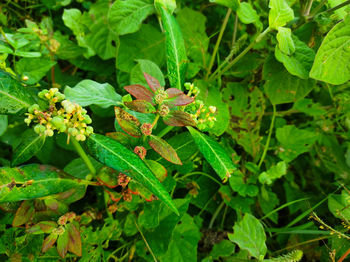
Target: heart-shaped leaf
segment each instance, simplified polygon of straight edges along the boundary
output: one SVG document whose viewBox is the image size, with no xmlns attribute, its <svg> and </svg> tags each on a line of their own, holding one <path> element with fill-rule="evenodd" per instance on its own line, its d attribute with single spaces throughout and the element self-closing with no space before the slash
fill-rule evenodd
<svg viewBox="0 0 350 262">
<path fill-rule="evenodd" d="M 158 137 L 151 135 L 148 142 L 151 147 L 164 158 L 170 162 L 171 162 L 178 165 L 182 165 L 182 163 L 175 150 L 164 140 Z"/>
<path fill-rule="evenodd" d="M 231 176 L 231 174 L 236 168 L 233 163 L 229 156 L 224 149 L 218 142 L 206 135 L 190 127 L 187 127 L 191 134 L 200 151 L 208 162 L 213 168 L 219 176 L 224 182 Z"/>
<path fill-rule="evenodd" d="M 133 178 L 144 186 L 148 189 L 160 199 L 164 201 L 176 214 L 179 214 L 171 199 L 169 195 L 157 179 L 141 159 L 135 154 L 126 148 L 116 141 L 110 138 L 98 134 L 94 134 L 89 137 L 87 145 L 92 155 L 101 162 L 106 165 L 116 170 Z"/>
</svg>

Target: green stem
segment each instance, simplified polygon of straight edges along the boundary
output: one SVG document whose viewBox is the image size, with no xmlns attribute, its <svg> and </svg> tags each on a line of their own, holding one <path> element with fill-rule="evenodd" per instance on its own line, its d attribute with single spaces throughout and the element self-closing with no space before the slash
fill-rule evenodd
<svg viewBox="0 0 350 262">
<path fill-rule="evenodd" d="M 75 149 L 86 165 L 90 171 L 93 176 L 96 174 L 96 170 L 88 157 L 84 150 L 79 143 L 74 137 L 71 137 L 71 140 L 73 145 Z"/>
<path fill-rule="evenodd" d="M 147 241 L 139 227 L 136 221 L 136 220 L 134 221 L 137 228 L 147 248 L 152 256 L 154 261 L 157 262 L 157 260 L 154 254 Z"/>
<path fill-rule="evenodd" d="M 259 43 L 270 31 L 271 30 L 268 26 L 263 32 L 259 34 L 253 42 L 249 44 L 247 48 L 242 51 L 237 57 L 230 62 L 229 62 L 227 66 L 222 69 L 221 70 L 222 66 L 218 67 L 218 69 L 210 76 L 209 81 L 210 81 L 214 80 L 218 78 L 222 75 L 228 70 L 235 64 L 246 54 L 253 48 L 255 44 Z M 224 63 L 228 60 L 226 58 Z"/>
<path fill-rule="evenodd" d="M 190 176 L 197 175 L 202 175 L 207 177 L 218 184 L 219 185 L 221 186 L 222 184 L 217 180 L 208 174 L 207 174 L 203 172 L 198 171 L 196 172 L 189 173 L 185 175 L 180 178 L 179 177 L 179 181 L 180 179 L 182 180 Z"/>
<path fill-rule="evenodd" d="M 211 219 L 209 223 L 209 227 L 207 228 L 211 229 L 212 228 L 214 223 L 222 208 L 224 207 L 225 203 L 226 202 L 222 201 L 214 213 L 212 218 Z"/>
<path fill-rule="evenodd" d="M 308 17 L 308 19 L 310 19 L 314 17 L 322 7 L 326 4 L 328 0 L 322 0 L 320 4 L 317 6 L 315 8 Z"/>
<path fill-rule="evenodd" d="M 174 126 L 167 126 L 167 127 L 160 131 L 157 136 L 160 138 L 164 136 L 174 128 Z"/>
<path fill-rule="evenodd" d="M 273 105 L 273 112 L 272 119 L 270 125 L 269 131 L 267 139 L 263 153 L 258 165 L 259 169 L 260 168 L 266 156 L 269 146 L 273 130 L 274 126 L 274 124 L 276 116 L 276 107 L 277 106 Z"/>
<path fill-rule="evenodd" d="M 334 7 L 320 13 L 325 13 L 334 11 L 339 9 L 349 4 L 350 4 L 350 0 L 346 1 Z M 308 19 L 314 18 L 312 17 Z"/>
<path fill-rule="evenodd" d="M 313 2 L 313 0 L 310 0 L 308 4 L 307 5 L 307 6 L 304 16 L 307 17 L 309 16 Z"/>
<path fill-rule="evenodd" d="M 236 41 L 237 36 L 238 20 L 238 16 L 236 13 L 234 27 L 233 31 L 232 44 L 232 49 L 234 48 Z"/>
<path fill-rule="evenodd" d="M 155 119 L 153 123 L 152 124 L 152 128 L 156 125 L 160 117 L 160 116 L 161 115 L 157 114 Z"/>
<path fill-rule="evenodd" d="M 214 48 L 211 58 L 207 71 L 207 73 L 205 77 L 205 79 L 209 79 L 208 78 L 211 72 L 212 67 L 213 67 L 216 55 L 222 39 L 224 31 L 225 31 L 230 15 L 232 11 L 230 7 L 227 12 L 222 25 L 220 31 L 219 35 Z"/>
</svg>

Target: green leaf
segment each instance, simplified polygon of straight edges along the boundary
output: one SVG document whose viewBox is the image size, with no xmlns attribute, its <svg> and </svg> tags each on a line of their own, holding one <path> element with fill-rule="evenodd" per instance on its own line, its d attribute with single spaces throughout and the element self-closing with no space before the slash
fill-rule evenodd
<svg viewBox="0 0 350 262">
<path fill-rule="evenodd" d="M 295 51 L 295 47 L 294 42 L 292 38 L 291 30 L 290 28 L 280 27 L 278 28 L 278 32 L 276 36 L 278 43 L 279 50 L 287 55 L 290 55 L 294 53 Z"/>
<path fill-rule="evenodd" d="M 0 202 L 9 202 L 32 199 L 38 198 L 63 192 L 80 185 L 77 180 L 66 178 L 65 173 L 51 166 L 34 164 L 13 168 L 6 167 L 0 168 Z"/>
<path fill-rule="evenodd" d="M 350 15 L 345 20 L 335 25 L 329 32 L 324 39 L 320 47 L 317 52 L 315 60 L 310 73 L 310 77 L 315 79 L 329 83 L 335 85 L 346 83 L 350 78 L 350 69 L 348 66 L 348 62 L 350 58 L 350 54 L 348 50 L 350 49 Z"/>
<path fill-rule="evenodd" d="M 133 137 L 141 137 L 142 135 L 140 127 L 141 124 L 137 118 L 129 113 L 118 107 L 115 107 L 115 114 L 117 122 L 122 129 L 122 130 L 128 134 Z"/>
<path fill-rule="evenodd" d="M 6 115 L 0 115 L 0 136 L 1 136 L 6 132 L 8 125 L 8 116 Z"/>
<path fill-rule="evenodd" d="M 0 71 L 0 114 L 21 114 L 25 112 L 28 107 L 35 103 L 35 102 L 30 93 L 26 89 L 26 87 L 22 86 L 19 81 L 18 81 L 13 78 L 8 74 L 1 70 Z"/>
<path fill-rule="evenodd" d="M 276 133 L 276 137 L 279 142 L 281 146 L 278 154 L 280 158 L 288 162 L 292 161 L 299 155 L 308 151 L 309 151 L 310 147 L 315 143 L 318 137 L 316 133 L 307 130 L 299 129 L 293 125 L 286 125 L 281 128 L 277 128 Z"/>
<path fill-rule="evenodd" d="M 66 254 L 67 254 L 68 248 L 69 235 L 67 230 L 66 229 L 63 233 L 58 236 L 57 243 L 57 251 L 60 256 L 60 257 L 65 258 Z"/>
<path fill-rule="evenodd" d="M 185 43 L 187 54 L 195 63 L 203 68 L 206 66 L 207 58 L 207 52 L 209 44 L 209 39 L 206 33 L 206 27 L 205 25 L 206 21 L 206 17 L 202 13 L 198 12 L 186 7 L 180 10 L 177 14 L 177 20 L 182 32 Z"/>
<path fill-rule="evenodd" d="M 175 150 L 164 140 L 156 136 L 151 135 L 148 142 L 151 147 L 164 158 L 170 162 L 171 162 L 178 165 L 182 165 L 181 161 L 178 156 Z"/>
<path fill-rule="evenodd" d="M 23 133 L 23 134 L 21 138 L 22 140 L 18 147 L 15 149 L 12 158 L 12 166 L 16 166 L 25 162 L 35 155 L 41 149 L 45 142 L 45 137 L 44 135 L 40 136 L 37 134 L 31 129 Z"/>
<path fill-rule="evenodd" d="M 119 143 L 112 139 L 101 135 L 94 134 L 89 137 L 87 145 L 92 155 L 104 164 L 112 168 L 133 178 L 144 186 L 148 189 L 154 194 L 162 200 L 178 215 L 178 212 L 172 201 L 170 197 L 158 180 L 140 158 L 135 154 L 123 146 Z"/>
<path fill-rule="evenodd" d="M 17 227 L 27 223 L 32 217 L 35 211 L 35 209 L 32 201 L 23 201 L 20 206 L 17 210 L 13 220 L 12 225 L 13 227 Z"/>
<path fill-rule="evenodd" d="M 146 73 L 152 76 L 158 80 L 161 86 L 165 86 L 165 83 L 164 76 L 158 65 L 151 61 L 147 60 L 139 59 L 140 60 L 136 60 L 138 64 L 133 67 L 130 73 L 130 83 L 131 85 L 138 84 L 144 86 L 148 86 L 147 81 L 146 81 L 143 73 Z"/>
<path fill-rule="evenodd" d="M 171 86 L 182 90 L 186 73 L 188 60 L 186 54 L 185 45 L 181 30 L 176 20 L 170 12 L 161 7 L 159 11 L 161 16 L 163 26 L 165 33 L 166 41 L 167 66 L 168 78 Z"/>
<path fill-rule="evenodd" d="M 277 29 L 285 25 L 294 18 L 294 14 L 293 10 L 288 4 L 286 0 L 270 0 L 269 5 L 270 10 L 269 15 L 269 24 L 270 28 L 275 29 Z"/>
<path fill-rule="evenodd" d="M 271 185 L 273 182 L 275 180 L 279 178 L 280 178 L 287 173 L 287 166 L 286 162 L 283 161 L 279 162 L 270 168 L 265 172 L 262 172 L 259 176 L 259 182 L 263 184 Z"/>
<path fill-rule="evenodd" d="M 56 62 L 49 59 L 41 58 L 23 58 L 16 62 L 15 66 L 16 72 L 21 76 L 22 80 L 25 75 L 29 79 L 25 81 L 26 83 L 31 85 L 36 83 L 43 78 L 46 74 L 56 63 Z"/>
<path fill-rule="evenodd" d="M 106 108 L 115 105 L 120 105 L 122 100 L 120 95 L 116 93 L 114 89 L 111 85 L 107 83 L 101 84 L 91 80 L 84 80 L 80 82 L 73 88 L 67 86 L 64 91 L 67 99 L 73 102 L 75 102 L 84 107 L 91 105 L 97 105 L 103 108 Z"/>
<path fill-rule="evenodd" d="M 24 57 L 29 58 L 34 58 L 41 57 L 41 53 L 39 52 L 31 52 L 16 50 L 14 54 L 16 56 Z"/>
<path fill-rule="evenodd" d="M 286 103 L 295 102 L 305 97 L 315 86 L 316 82 L 311 79 L 304 80 L 292 75 L 286 70 L 282 64 L 275 60 L 275 57 L 269 56 L 266 60 L 263 69 L 263 78 L 265 81 L 264 89 L 267 96 L 268 96 L 272 103 L 276 105 Z M 283 79 L 283 81 L 280 80 Z"/>
<path fill-rule="evenodd" d="M 328 207 L 334 216 L 340 219 L 349 221 L 350 219 L 350 212 L 349 203 L 350 195 L 346 190 L 342 190 L 342 194 L 335 194 L 330 196 L 328 200 Z"/>
<path fill-rule="evenodd" d="M 173 13 L 176 8 L 176 0 L 155 0 L 154 3 L 157 9 L 158 10 L 162 8 L 164 8 L 171 14 Z"/>
<path fill-rule="evenodd" d="M 231 175 L 231 174 L 236 168 L 228 155 L 225 150 L 218 142 L 206 135 L 198 131 L 191 127 L 187 127 L 200 151 L 208 162 L 216 172 L 221 179 L 225 182 Z"/>
<path fill-rule="evenodd" d="M 229 183 L 232 190 L 239 193 L 239 195 L 243 196 L 244 197 L 248 196 L 253 197 L 257 195 L 259 191 L 258 187 L 256 185 L 252 184 L 248 184 L 248 182 L 244 181 L 244 177 L 243 174 L 236 174 L 236 172 L 231 176 L 229 180 Z"/>
<path fill-rule="evenodd" d="M 118 0 L 113 3 L 109 10 L 108 17 L 110 27 L 115 33 L 119 35 L 123 35 L 133 33 L 139 30 L 143 21 L 150 15 L 154 12 L 153 1 L 149 0 L 132 0 L 124 1 Z"/>
<path fill-rule="evenodd" d="M 266 237 L 262 224 L 251 214 L 247 213 L 240 222 L 236 222 L 234 226 L 234 233 L 229 235 L 229 239 L 237 244 L 242 249 L 246 250 L 254 257 L 260 260 L 262 260 L 267 252 L 267 248 L 265 243 Z"/>
<path fill-rule="evenodd" d="M 250 24 L 252 23 L 257 24 L 261 23 L 259 19 L 259 16 L 256 11 L 249 2 L 242 2 L 239 7 L 237 11 L 237 14 L 241 22 L 245 24 Z"/>
<path fill-rule="evenodd" d="M 235 244 L 228 240 L 225 239 L 220 242 L 214 245 L 210 253 L 210 257 L 214 260 L 218 260 L 221 257 L 229 257 L 234 253 L 235 249 Z"/>
<path fill-rule="evenodd" d="M 131 34 L 125 35 L 120 37 L 120 44 L 116 60 L 116 67 L 122 71 L 126 72 L 130 72 L 136 64 L 136 61 L 139 59 L 149 60 L 155 63 L 159 66 L 163 65 L 165 57 L 164 38 L 162 34 L 157 29 L 152 26 L 148 24 L 144 24 L 138 32 Z"/>
<path fill-rule="evenodd" d="M 166 253 L 162 258 L 163 261 L 182 262 L 197 262 L 197 246 L 200 239 L 201 238 L 201 234 L 198 227 L 194 222 L 193 218 L 190 215 L 186 214 L 181 218 L 181 223 L 176 226 L 172 234 L 172 238 Z"/>
<path fill-rule="evenodd" d="M 238 0 L 210 0 L 211 3 L 215 3 L 220 5 L 225 6 L 234 10 L 237 10 L 238 9 L 240 5 L 240 1 Z"/>
<path fill-rule="evenodd" d="M 68 250 L 78 256 L 81 256 L 82 254 L 82 249 L 81 236 L 77 226 L 74 222 L 70 222 L 72 223 L 67 224 L 66 229 L 68 231 L 69 237 L 68 246 Z"/>
<path fill-rule="evenodd" d="M 292 35 L 292 39 L 295 45 L 295 51 L 292 55 L 288 55 L 284 53 L 280 50 L 278 46 L 276 46 L 275 51 L 275 56 L 278 61 L 282 62 L 290 74 L 297 76 L 303 79 L 308 79 L 309 75 L 315 55 L 314 51 L 296 37 Z"/>
<path fill-rule="evenodd" d="M 9 47 L 5 45 L 1 44 L 0 45 L 0 53 L 2 53 L 13 54 L 13 50 Z"/>
<path fill-rule="evenodd" d="M 58 234 L 56 233 L 51 233 L 51 234 L 47 236 L 44 240 L 42 247 L 41 252 L 45 253 L 46 252 L 54 245 L 58 237 Z"/>
</svg>

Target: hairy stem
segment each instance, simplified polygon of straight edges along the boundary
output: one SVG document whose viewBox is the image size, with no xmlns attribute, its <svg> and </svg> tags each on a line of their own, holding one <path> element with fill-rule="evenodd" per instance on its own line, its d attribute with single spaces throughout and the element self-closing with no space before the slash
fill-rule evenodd
<svg viewBox="0 0 350 262">
<path fill-rule="evenodd" d="M 96 174 L 96 170 L 95 168 L 88 157 L 84 150 L 79 143 L 74 137 L 71 137 L 71 140 L 74 147 L 76 151 L 84 162 L 90 171 L 93 176 Z"/>
<path fill-rule="evenodd" d="M 214 48 L 211 58 L 207 71 L 207 73 L 205 79 L 209 79 L 208 78 L 211 72 L 212 67 L 213 67 L 216 55 L 220 44 L 223 36 L 223 34 L 226 28 L 230 15 L 232 11 L 230 7 L 227 12 L 222 25 L 220 31 L 219 35 Z"/>
<path fill-rule="evenodd" d="M 259 169 L 260 168 L 266 156 L 269 146 L 273 130 L 274 126 L 274 124 L 276 116 L 276 107 L 277 106 L 273 105 L 273 112 L 272 119 L 271 121 L 268 135 L 264 150 L 258 165 Z"/>
</svg>

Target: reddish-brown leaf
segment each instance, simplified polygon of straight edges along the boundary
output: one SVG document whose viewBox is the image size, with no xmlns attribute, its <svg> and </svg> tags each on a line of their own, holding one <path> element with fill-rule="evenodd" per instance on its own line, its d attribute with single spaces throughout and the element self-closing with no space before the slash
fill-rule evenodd
<svg viewBox="0 0 350 262">
<path fill-rule="evenodd" d="M 163 119 L 164 123 L 170 126 L 195 126 L 196 124 L 196 122 L 192 119 L 191 115 L 185 112 L 181 111 L 172 111 L 164 118 Z"/>
<path fill-rule="evenodd" d="M 26 230 L 27 233 L 36 234 L 51 233 L 53 229 L 57 227 L 57 223 L 53 221 L 42 221 L 32 226 Z"/>
<path fill-rule="evenodd" d="M 123 145 L 129 145 L 130 143 L 130 136 L 129 136 L 126 134 L 122 132 L 109 132 L 111 133 L 106 133 L 106 136 L 111 138 L 117 141 Z"/>
<path fill-rule="evenodd" d="M 32 201 L 23 201 L 19 208 L 17 210 L 14 218 L 12 224 L 13 227 L 17 227 L 26 223 L 30 220 L 35 211 Z"/>
<path fill-rule="evenodd" d="M 57 240 L 57 251 L 59 255 L 63 258 L 65 258 L 66 254 L 67 254 L 68 248 L 69 235 L 67 231 L 67 229 L 63 234 L 59 235 L 59 236 Z"/>
<path fill-rule="evenodd" d="M 142 113 L 154 113 L 156 110 L 152 104 L 144 100 L 133 100 L 135 101 L 128 102 L 124 102 L 125 105 L 130 109 L 134 111 L 136 111 Z"/>
<path fill-rule="evenodd" d="M 121 128 L 128 134 L 134 137 L 141 137 L 142 134 L 139 127 L 140 125 L 140 123 L 138 119 L 129 113 L 122 109 L 118 107 L 115 107 L 115 113 L 117 121 Z"/>
<path fill-rule="evenodd" d="M 55 243 L 57 239 L 58 235 L 57 233 L 51 233 L 50 235 L 45 238 L 43 242 L 42 249 L 41 251 L 44 253 L 50 249 Z"/>
<path fill-rule="evenodd" d="M 155 92 L 157 89 L 162 88 L 158 80 L 152 76 L 146 73 L 143 73 L 144 76 L 150 88 Z"/>
<path fill-rule="evenodd" d="M 158 137 L 151 135 L 148 142 L 151 147 L 165 159 L 168 160 L 168 161 L 178 165 L 182 165 L 181 161 L 176 152 L 166 141 Z"/>
<path fill-rule="evenodd" d="M 81 256 L 82 254 L 81 237 L 80 233 L 75 224 L 71 223 L 70 223 L 66 226 L 68 233 L 69 237 L 68 246 L 68 250 L 78 256 Z"/>
<path fill-rule="evenodd" d="M 148 102 L 153 103 L 152 99 L 154 95 L 150 90 L 145 87 L 141 85 L 136 84 L 136 85 L 125 86 L 124 89 L 129 93 L 135 97 L 135 98 L 140 100 L 144 100 Z"/>
<path fill-rule="evenodd" d="M 107 167 L 102 167 L 98 174 L 97 173 L 97 178 L 99 181 L 101 183 L 106 186 L 110 188 L 114 188 L 118 186 L 118 177 L 117 179 L 118 173 L 114 169 Z"/>
<path fill-rule="evenodd" d="M 184 92 L 176 88 L 170 88 L 166 90 L 166 91 L 168 95 L 168 100 L 167 98 L 166 103 L 170 106 L 168 107 L 179 106 L 183 106 L 192 103 L 194 100 L 194 98 L 190 97 L 183 93 Z"/>
</svg>

